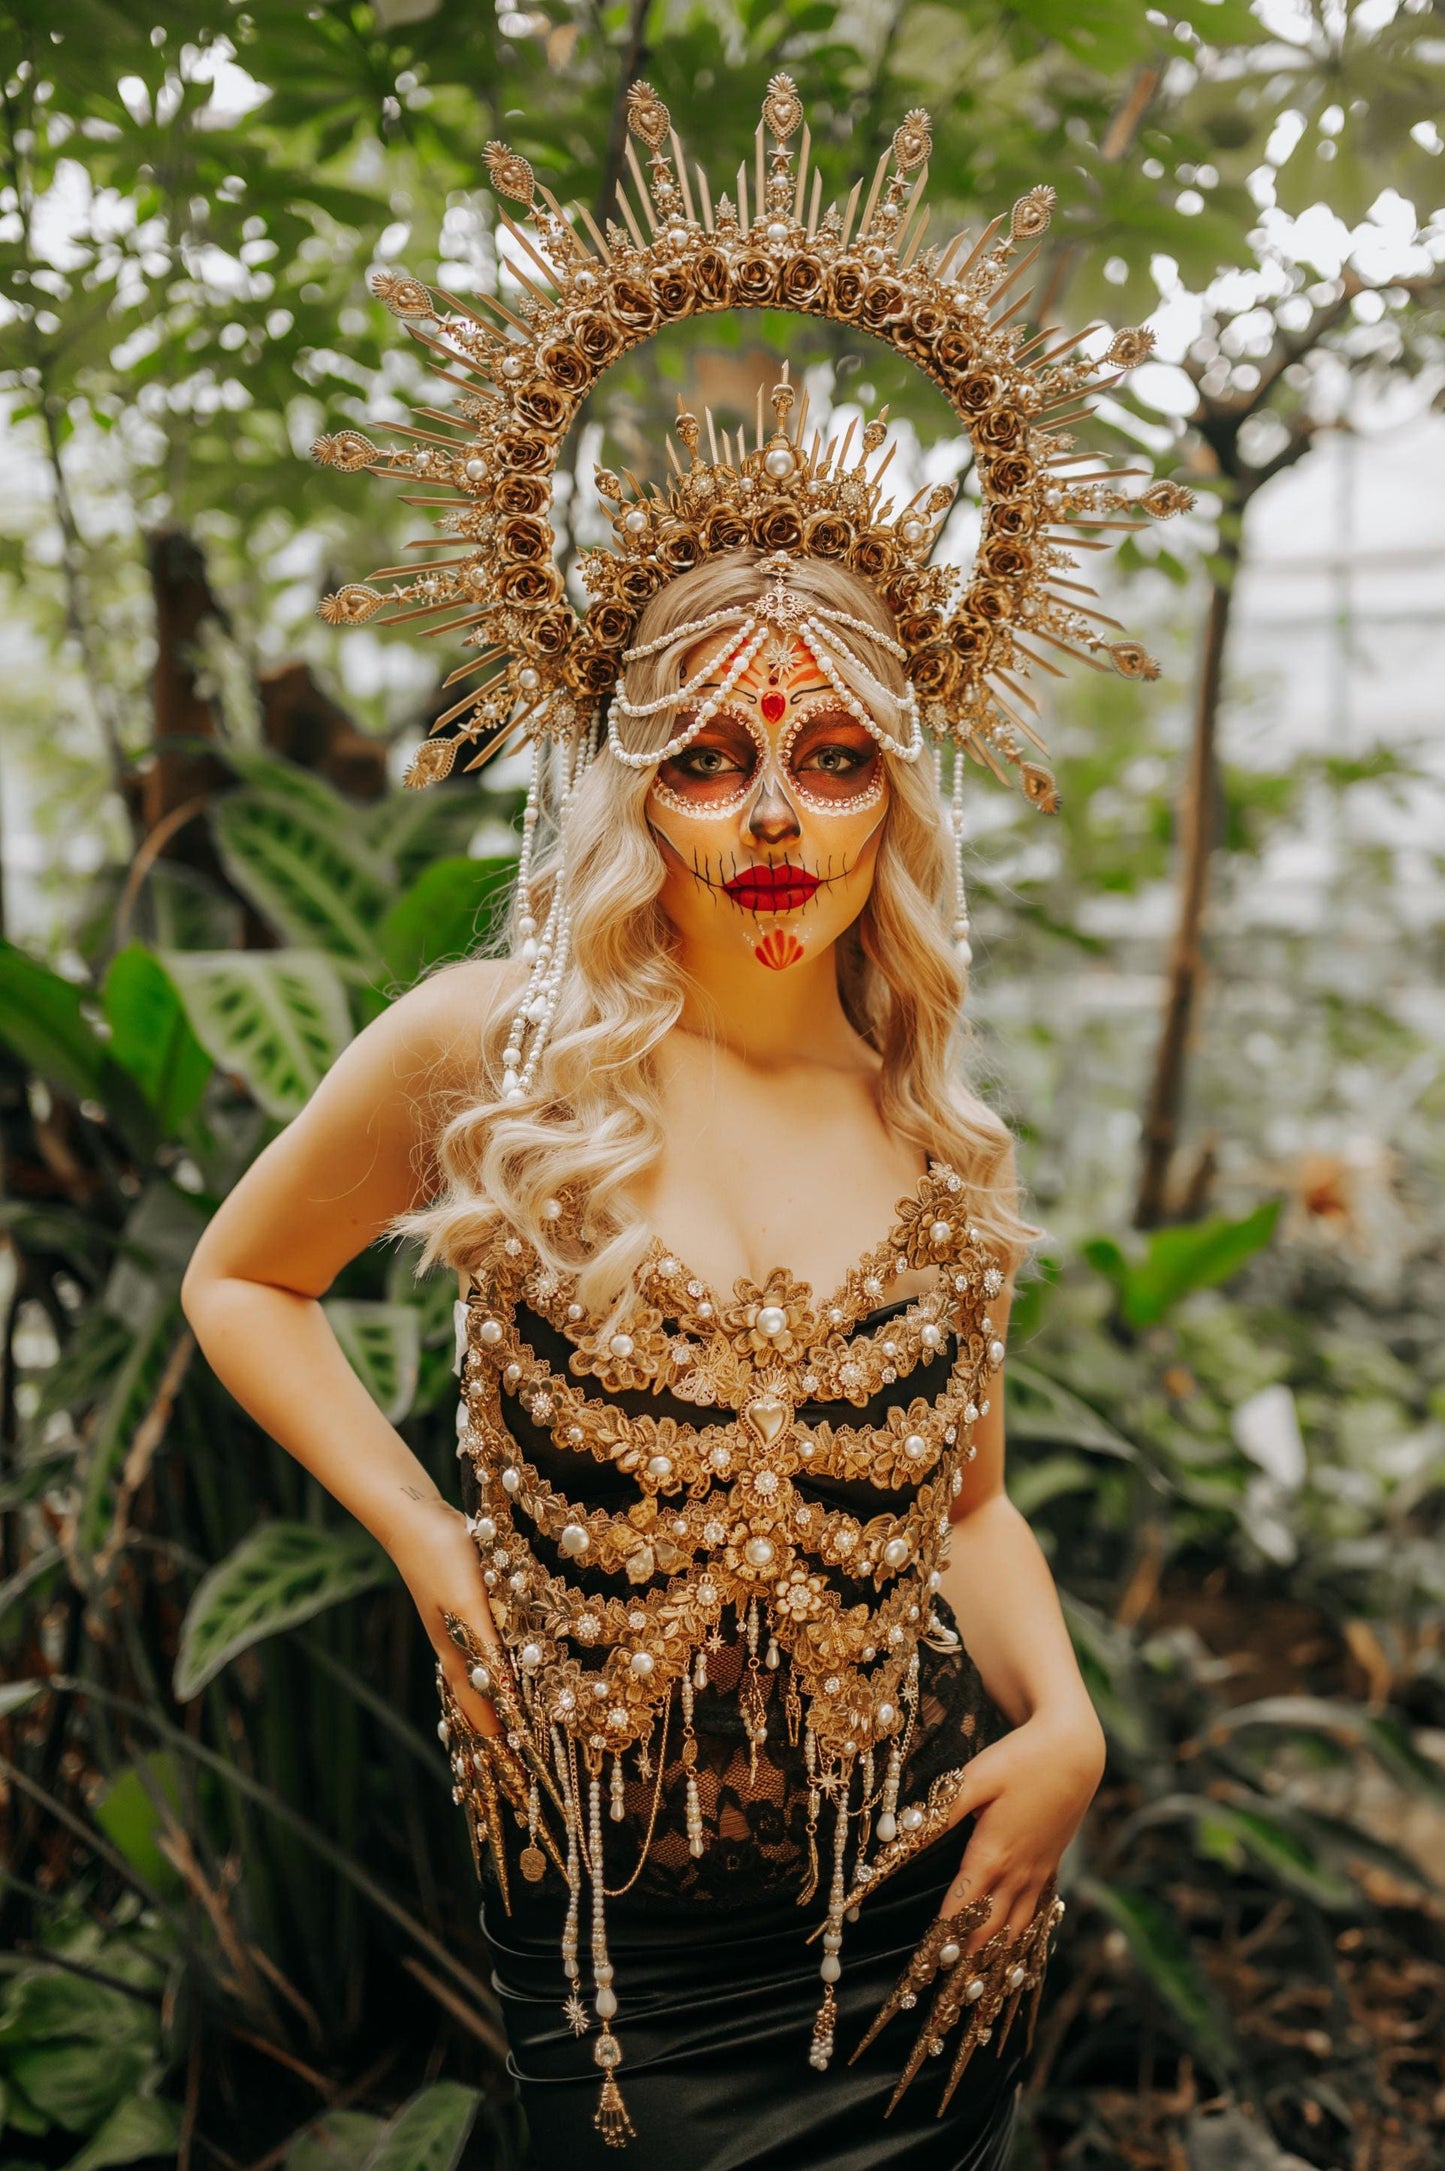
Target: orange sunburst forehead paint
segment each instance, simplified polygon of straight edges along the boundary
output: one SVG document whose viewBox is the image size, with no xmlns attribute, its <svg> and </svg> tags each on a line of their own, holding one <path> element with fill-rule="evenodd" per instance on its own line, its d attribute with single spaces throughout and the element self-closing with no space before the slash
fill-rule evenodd
<svg viewBox="0 0 1445 2171">
<path fill-rule="evenodd" d="M 800 961 L 804 954 L 804 945 L 797 936 L 786 930 L 776 929 L 768 932 L 754 947 L 755 959 L 772 970 L 784 970 Z"/>
</svg>

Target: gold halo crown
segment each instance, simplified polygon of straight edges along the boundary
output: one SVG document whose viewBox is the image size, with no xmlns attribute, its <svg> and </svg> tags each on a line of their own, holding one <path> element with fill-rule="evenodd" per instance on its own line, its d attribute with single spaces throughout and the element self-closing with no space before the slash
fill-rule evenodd
<svg viewBox="0 0 1445 2171">
<path fill-rule="evenodd" d="M 376 273 L 372 286 L 459 394 L 450 409 L 425 408 L 385 451 L 352 428 L 317 440 L 315 457 L 334 467 L 415 478 L 435 493 L 408 502 L 438 506 L 446 556 L 424 565 L 387 568 L 324 599 L 320 614 L 333 625 L 430 619 L 429 634 L 458 633 L 481 654 L 446 681 L 483 676 L 433 727 L 406 776 L 416 786 L 447 775 L 468 747 L 474 769 L 504 745 L 541 737 L 589 743 L 647 601 L 677 573 L 743 545 L 834 560 L 873 581 L 892 612 L 924 726 L 1006 779 L 1011 765 L 1036 806 L 1058 804 L 1035 723 L 1040 705 L 1025 683 L 1035 667 L 1061 676 L 1050 650 L 1135 679 L 1158 676 L 1153 658 L 1100 610 L 1071 553 L 1190 506 L 1191 492 L 1162 480 L 1131 496 L 1117 486 L 1145 469 L 1112 470 L 1077 450 L 1069 426 L 1088 415 L 1090 398 L 1151 353 L 1151 331 L 1119 331 L 1098 363 L 1076 351 L 1089 333 L 1025 332 L 1019 279 L 1038 255 L 1055 195 L 1037 186 L 980 233 L 924 250 L 929 116 L 914 110 L 895 132 L 859 210 L 862 182 L 826 209 L 796 88 L 781 75 L 769 84 L 752 165 L 715 204 L 700 166 L 690 175 L 666 108 L 645 83 L 629 92 L 630 133 L 649 149 L 650 188 L 630 139 L 626 153 L 637 204 L 619 183 L 620 223 L 601 232 L 584 209 L 569 218 L 523 158 L 494 142 L 486 153 L 494 190 L 529 210 L 531 235 L 499 205 L 523 299 L 460 298 L 392 270 Z M 711 460 L 698 458 L 699 424 L 684 412 L 677 427 L 691 460 L 658 489 L 598 469 L 598 490 L 612 506 L 617 549 L 585 551 L 578 564 L 592 603 L 582 616 L 565 593 L 549 516 L 559 447 L 592 385 L 611 363 L 668 325 L 701 313 L 776 307 L 861 327 L 906 357 L 941 388 L 972 442 L 983 506 L 979 550 L 961 595 L 958 569 L 927 564 L 953 492 L 935 488 L 894 509 L 881 501 L 883 422 L 868 423 L 851 466 L 848 443 L 804 444 L 805 411 L 785 379 L 773 396 L 775 428 L 732 444 L 707 419 Z"/>
</svg>

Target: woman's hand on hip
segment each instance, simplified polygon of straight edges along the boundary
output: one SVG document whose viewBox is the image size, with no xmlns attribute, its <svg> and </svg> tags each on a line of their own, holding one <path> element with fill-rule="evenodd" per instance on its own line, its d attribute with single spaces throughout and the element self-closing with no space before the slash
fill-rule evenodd
<svg viewBox="0 0 1445 2171">
<path fill-rule="evenodd" d="M 438 1495 L 418 1503 L 418 1511 L 392 1539 L 388 1549 L 406 1584 L 462 1714 L 479 1731 L 492 1735 L 502 1731 L 494 1704 L 471 1685 L 468 1660 L 449 1635 L 444 1618 L 449 1611 L 470 1625 L 491 1661 L 503 1668 L 508 1664 L 491 1613 L 476 1547 L 463 1515 Z"/>
<path fill-rule="evenodd" d="M 952 1808 L 955 1825 L 971 1812 L 976 1817 L 959 1870 L 948 1889 L 940 1914 L 957 1913 L 966 1902 L 986 1897 L 992 1902 L 986 1920 L 966 1939 L 965 1950 L 975 1950 L 1004 1927 L 1015 1938 L 1028 1924 L 1069 1843 L 1079 1827 L 1103 1775 L 1105 1756 L 1104 1734 L 1092 1714 L 1057 1719 L 1041 1711 L 977 1753 L 967 1767 Z"/>
</svg>

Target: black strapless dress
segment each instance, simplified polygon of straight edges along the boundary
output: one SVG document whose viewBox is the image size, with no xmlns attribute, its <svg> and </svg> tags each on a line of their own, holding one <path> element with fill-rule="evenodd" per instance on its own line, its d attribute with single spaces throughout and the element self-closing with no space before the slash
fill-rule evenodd
<svg viewBox="0 0 1445 2171">
<path fill-rule="evenodd" d="M 746 1655 L 736 1640 L 710 1649 L 708 1685 L 696 1694 L 697 1776 L 708 1842 L 700 1859 L 689 1854 L 683 1807 L 687 1771 L 670 1738 L 655 1785 L 630 1778 L 605 1827 L 608 1888 L 608 1943 L 616 1971 L 625 2096 L 637 2133 L 622 2152 L 608 2147 L 592 2124 L 598 2078 L 589 2037 L 575 2034 L 564 2013 L 559 1950 L 567 1893 L 554 1871 L 529 1884 L 516 1868 L 526 1834 L 509 1829 L 510 1914 L 490 1864 L 482 1866 L 482 1919 L 529 2136 L 527 2171 L 589 2171 L 602 2166 L 660 2171 L 1000 2171 L 1008 2159 L 1018 2085 L 1027 2062 L 1022 2026 L 1002 2046 L 976 2049 L 942 2118 L 937 2111 L 952 2056 L 929 2059 L 889 2116 L 886 2109 L 927 2008 L 899 2013 L 855 2065 L 849 2058 L 937 1914 L 968 1839 L 970 1818 L 915 1857 L 859 1909 L 843 1950 L 834 2059 L 824 2072 L 809 2066 L 810 2029 L 820 1996 L 819 1944 L 806 1942 L 826 1914 L 826 1886 L 805 1906 L 807 1777 L 774 1694 L 760 1755 L 750 1759 L 736 1694 Z M 901 1799 L 922 1800 L 930 1781 L 1006 1730 L 941 1598 L 934 1602 L 946 1636 L 921 1645 L 921 1702 Z M 635 1496 L 624 1474 L 562 1449 L 517 1401 L 505 1403 L 508 1424 L 528 1458 L 572 1499 L 613 1508 Z M 865 1485 L 818 1477 L 806 1487 L 822 1504 L 874 1515 L 886 1496 Z M 918 1390 L 906 1377 L 859 1410 L 816 1405 L 799 1415 L 885 1426 L 890 1404 Z M 517 1320 L 533 1350 L 565 1370 L 566 1338 L 522 1306 Z M 609 1396 L 629 1410 L 705 1423 L 708 1413 L 653 1392 Z M 865 1315 L 853 1331 L 871 1330 L 908 1307 L 896 1302 Z M 618 1578 L 594 1574 L 599 1595 L 625 1589 Z"/>
</svg>

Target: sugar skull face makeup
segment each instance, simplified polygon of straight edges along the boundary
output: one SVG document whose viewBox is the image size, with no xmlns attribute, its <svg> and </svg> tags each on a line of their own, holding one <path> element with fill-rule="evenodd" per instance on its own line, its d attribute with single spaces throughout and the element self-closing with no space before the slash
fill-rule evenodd
<svg viewBox="0 0 1445 2171">
<path fill-rule="evenodd" d="M 781 634 L 764 645 L 709 721 L 681 752 L 660 764 L 647 799 L 647 818 L 666 861 L 662 906 L 687 943 L 746 947 L 761 967 L 782 971 L 827 948 L 859 914 L 870 892 L 889 792 L 882 752 L 872 735 L 847 709 L 802 645 Z M 689 681 L 711 659 L 718 666 L 699 689 L 698 702 L 722 679 L 737 636 L 727 635 L 701 645 L 686 661 Z"/>
</svg>

